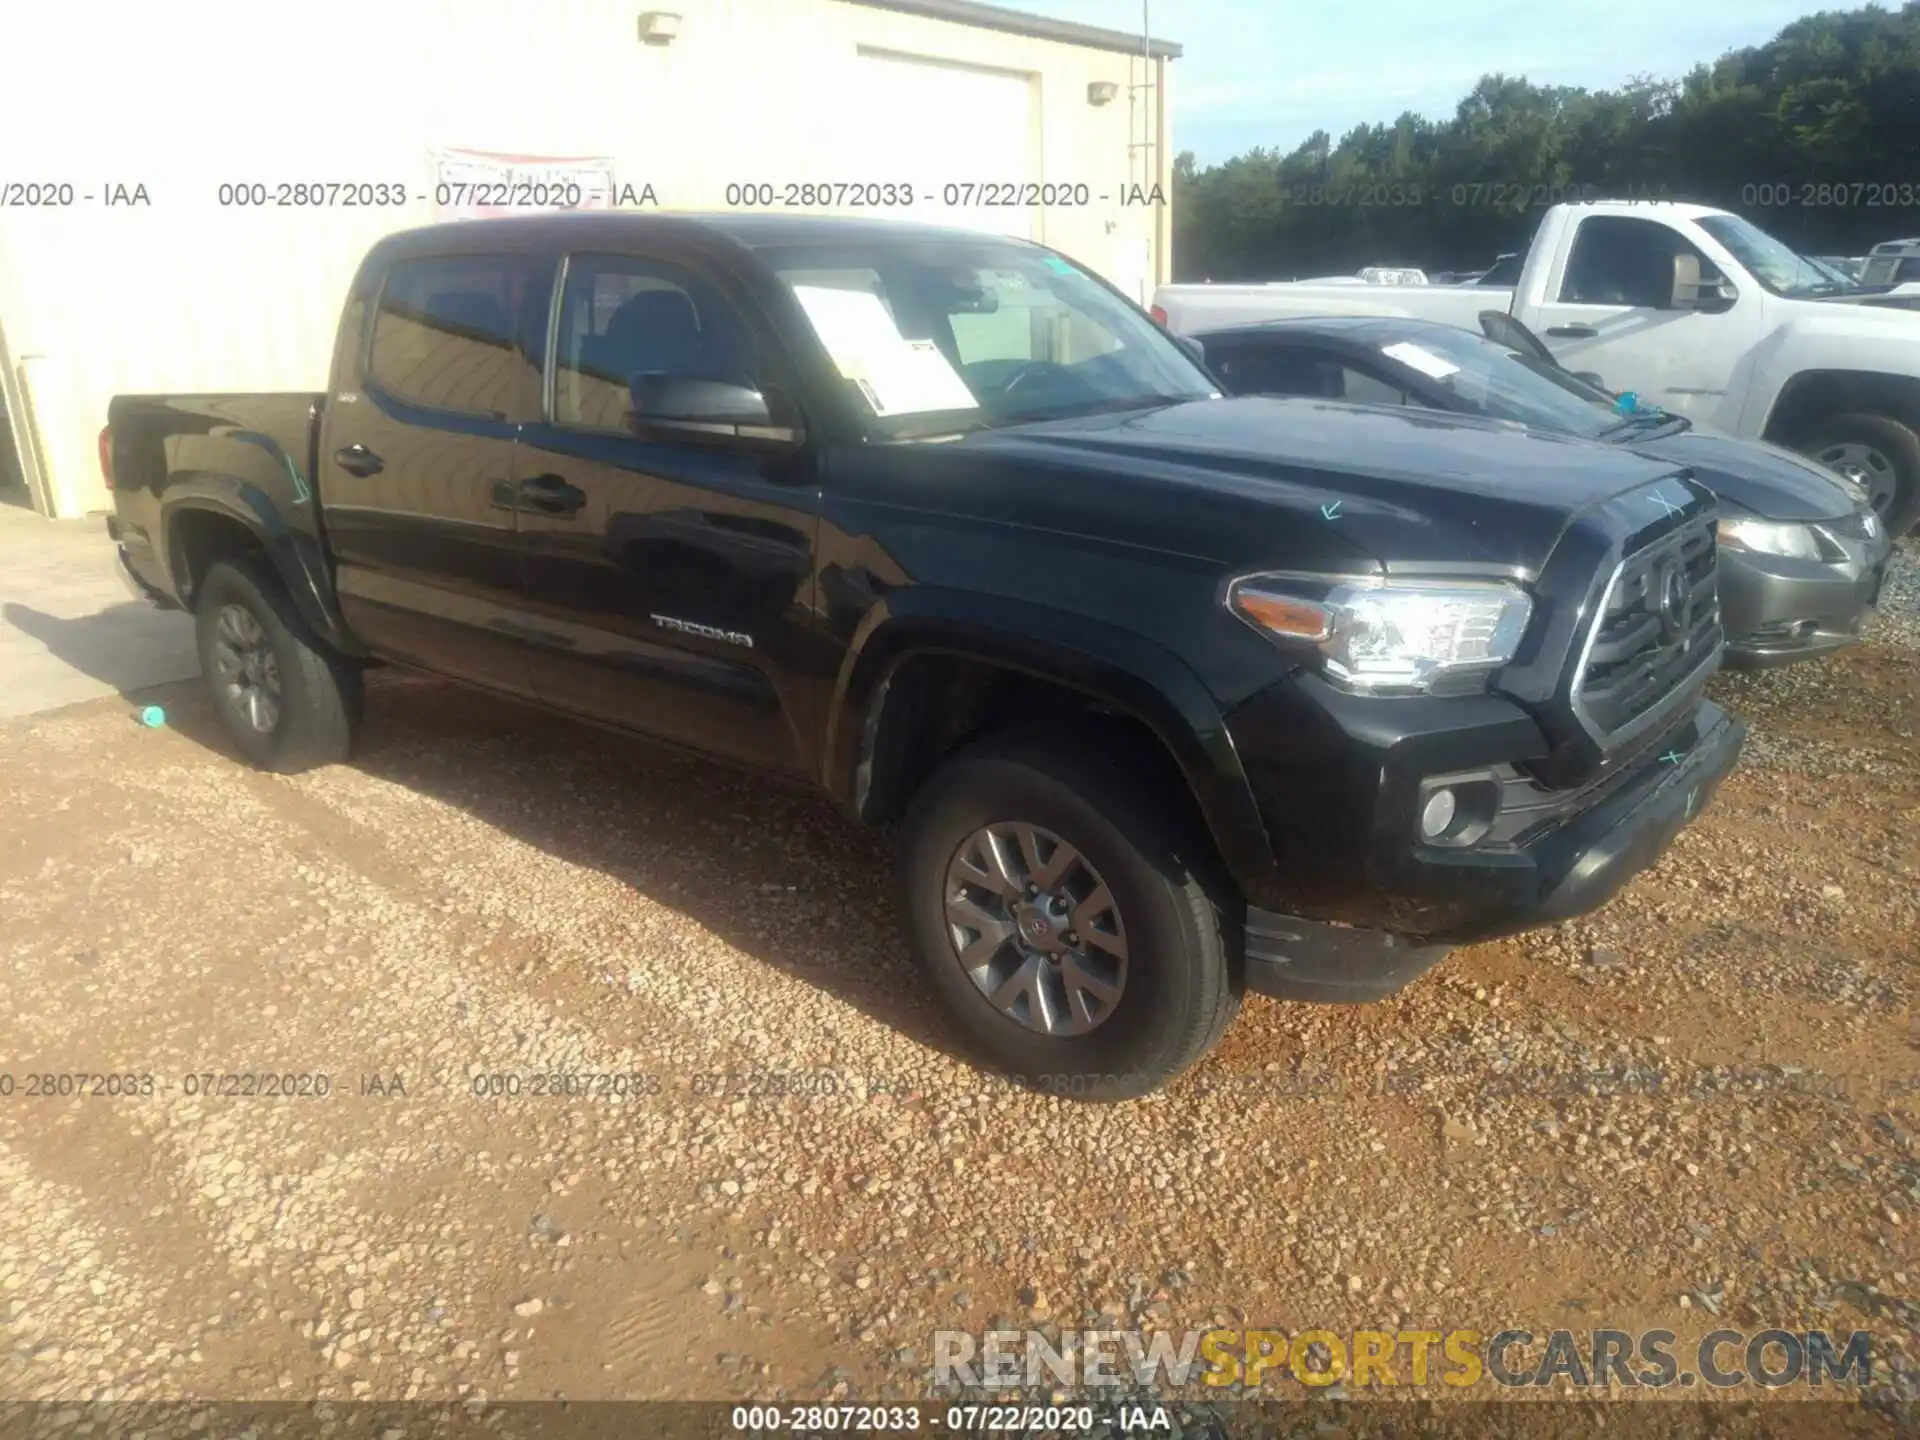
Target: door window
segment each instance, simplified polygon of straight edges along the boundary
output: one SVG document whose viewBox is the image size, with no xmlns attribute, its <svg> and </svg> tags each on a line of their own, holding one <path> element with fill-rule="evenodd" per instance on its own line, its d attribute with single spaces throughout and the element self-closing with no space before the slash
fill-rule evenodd
<svg viewBox="0 0 1920 1440">
<path fill-rule="evenodd" d="M 1231 348 L 1209 356 L 1210 361 L 1235 392 L 1342 400 L 1358 404 L 1401 405 L 1407 403 L 1407 391 L 1371 373 L 1313 351 L 1289 347 Z"/>
<path fill-rule="evenodd" d="M 1656 221 L 1614 216 L 1595 216 L 1580 220 L 1559 295 L 1560 302 L 1665 309 L 1672 308 L 1675 257 L 1687 253 L 1698 259 L 1702 284 L 1719 282 L 1721 275 L 1700 251 L 1670 227 Z"/>
<path fill-rule="evenodd" d="M 1235 347 L 1209 354 L 1210 362 L 1236 393 L 1281 395 L 1336 399 L 1342 396 L 1343 386 L 1338 363 L 1305 350 L 1275 347 L 1260 349 Z"/>
<path fill-rule="evenodd" d="M 524 264 L 513 256 L 456 256 L 398 261 L 387 278 L 376 311 L 368 361 L 368 375 L 380 388 L 402 400 L 440 410 L 498 419 L 511 415 L 528 372 L 513 339 L 527 274 Z"/>
<path fill-rule="evenodd" d="M 1366 371 L 1349 366 L 1343 366 L 1341 371 L 1343 383 L 1342 398 L 1352 403 L 1379 405 L 1403 405 L 1407 403 L 1407 393 L 1402 387 Z"/>
<path fill-rule="evenodd" d="M 760 388 L 759 367 L 749 325 L 713 285 L 679 267 L 639 257 L 577 256 L 569 260 L 560 312 L 553 405 L 555 423 L 589 429 L 628 432 L 632 413 L 628 384 L 637 375 L 666 375 L 715 380 Z"/>
</svg>

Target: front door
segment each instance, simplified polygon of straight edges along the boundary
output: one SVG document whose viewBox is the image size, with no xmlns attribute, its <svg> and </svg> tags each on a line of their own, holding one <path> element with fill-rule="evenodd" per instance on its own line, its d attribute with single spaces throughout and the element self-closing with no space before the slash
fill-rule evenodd
<svg viewBox="0 0 1920 1440">
<path fill-rule="evenodd" d="M 1763 323 L 1764 296 L 1743 293 L 1728 310 L 1717 312 L 1673 307 L 1675 256 L 1689 255 L 1699 264 L 1702 281 L 1721 280 L 1719 269 L 1686 238 L 1661 221 L 1621 216 L 1588 216 L 1579 221 L 1558 293 L 1528 322 L 1568 371 L 1597 373 L 1608 390 L 1636 393 L 1644 402 L 1702 421 L 1730 425 L 1737 422 L 1738 396 L 1732 394 L 1735 364 L 1757 340 Z"/>
<path fill-rule="evenodd" d="M 373 304 L 358 390 L 330 396 L 320 464 L 325 515 L 342 611 L 353 632 L 377 654 L 513 694 L 531 694 L 520 632 L 515 510 L 508 497 L 515 435 L 537 396 L 537 370 L 516 339 L 523 315 L 543 306 L 550 290 L 524 255 L 459 254 L 401 259 L 392 266 Z"/>
<path fill-rule="evenodd" d="M 529 655 L 537 695 L 557 706 L 757 767 L 797 773 L 810 772 L 814 741 L 808 686 L 794 682 L 811 628 L 812 575 L 819 502 L 803 457 L 728 440 L 640 438 L 630 425 L 629 379 L 639 374 L 725 380 L 766 387 L 775 361 L 724 282 L 698 268 L 698 258 L 621 253 L 567 256 L 549 367 L 545 419 L 524 429 L 515 457 L 525 601 L 535 631 Z"/>
</svg>

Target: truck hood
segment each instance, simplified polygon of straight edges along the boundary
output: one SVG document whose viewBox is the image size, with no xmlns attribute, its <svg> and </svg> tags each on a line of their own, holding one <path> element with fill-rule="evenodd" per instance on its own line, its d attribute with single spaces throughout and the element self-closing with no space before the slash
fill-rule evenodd
<svg viewBox="0 0 1920 1440">
<path fill-rule="evenodd" d="M 1771 520 L 1790 521 L 1826 520 L 1850 514 L 1856 506 L 1853 498 L 1837 480 L 1808 460 L 1767 442 L 1739 440 L 1710 429 L 1696 428 L 1662 438 L 1643 440 L 1625 436 L 1622 447 L 1666 464 L 1689 469 L 1696 480 L 1731 505 Z"/>
<path fill-rule="evenodd" d="M 1863 336 L 1911 344 L 1920 338 L 1920 314 L 1915 314 L 1915 305 L 1920 303 L 1920 294 L 1888 293 L 1869 293 L 1800 299 L 1780 302 L 1781 329 L 1822 335 Z"/>
<path fill-rule="evenodd" d="M 954 450 L 989 450 L 1047 471 L 1078 470 L 1098 477 L 1101 486 L 1173 487 L 1175 503 L 1146 507 L 1160 518 L 1159 542 L 1237 562 L 1353 550 L 1386 564 L 1470 564 L 1538 570 L 1573 517 L 1618 495 L 1675 475 L 1681 466 L 1612 446 L 1472 417 L 1296 398 L 1240 397 L 1183 402 L 1151 411 L 1029 424 L 976 433 Z M 1116 496 L 1111 513 L 1143 513 L 1138 501 Z"/>
<path fill-rule="evenodd" d="M 1821 305 L 1864 307 L 1869 309 L 1908 312 L 1920 311 L 1920 285 L 1907 283 L 1888 291 L 1842 294 L 1821 298 L 1813 302 Z"/>
</svg>

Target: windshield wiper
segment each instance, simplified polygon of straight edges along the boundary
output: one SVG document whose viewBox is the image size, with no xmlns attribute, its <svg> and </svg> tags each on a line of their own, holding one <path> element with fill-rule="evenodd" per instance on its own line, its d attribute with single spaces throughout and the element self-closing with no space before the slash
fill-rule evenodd
<svg viewBox="0 0 1920 1440">
<path fill-rule="evenodd" d="M 993 428 L 1014 425 L 1084 417 L 1166 407 L 1203 396 L 1177 397 L 1155 395 L 1029 411 L 994 421 Z"/>
<path fill-rule="evenodd" d="M 1632 415 L 1600 431 L 1601 438 L 1608 438 L 1644 428 L 1664 428 L 1675 425 L 1682 430 L 1691 428 L 1691 422 L 1684 417 L 1663 411 L 1652 411 Z"/>
</svg>

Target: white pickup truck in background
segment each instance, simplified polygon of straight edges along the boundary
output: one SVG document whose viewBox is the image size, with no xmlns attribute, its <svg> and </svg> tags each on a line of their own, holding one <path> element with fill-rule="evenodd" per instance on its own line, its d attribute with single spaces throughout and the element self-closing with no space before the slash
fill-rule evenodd
<svg viewBox="0 0 1920 1440">
<path fill-rule="evenodd" d="M 1295 315 L 1362 314 L 1409 316 L 1479 330 L 1482 311 L 1504 311 L 1540 336 L 1566 369 L 1595 375 L 1609 388 L 1731 434 L 1782 443 L 1860 481 L 1896 536 L 1920 521 L 1920 295 L 1853 287 L 1737 215 L 1693 203 L 1606 201 L 1558 205 L 1545 212 L 1514 287 L 1290 282 L 1263 284 L 1172 284 L 1155 291 L 1153 314 L 1175 334 L 1188 335 Z"/>
</svg>

